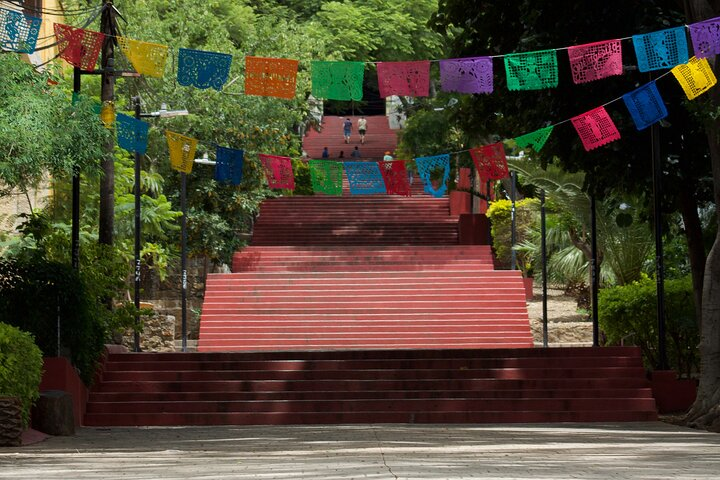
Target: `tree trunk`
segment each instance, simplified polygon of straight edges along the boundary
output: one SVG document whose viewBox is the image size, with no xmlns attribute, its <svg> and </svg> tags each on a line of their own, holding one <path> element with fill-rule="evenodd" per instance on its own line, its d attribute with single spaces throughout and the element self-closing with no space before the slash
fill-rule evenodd
<svg viewBox="0 0 720 480">
<path fill-rule="evenodd" d="M 702 303 L 702 319 L 701 324 L 702 332 L 700 345 L 701 365 L 700 381 L 697 398 L 686 419 L 693 426 L 720 431 L 720 216 L 718 216 L 718 233 L 705 265 L 704 283 Z M 716 208 L 720 203 L 720 129 L 715 120 L 707 120 L 705 127 L 708 138 L 714 184 L 714 196 Z M 684 2 L 688 24 L 720 15 L 720 0 L 687 0 Z M 714 106 L 720 103 L 720 87 L 715 86 L 708 94 Z M 718 74 L 718 63 L 713 60 L 716 77 Z"/>
<path fill-rule="evenodd" d="M 706 255 L 702 232 L 702 228 L 698 212 L 698 206 L 692 192 L 695 190 L 695 185 L 690 185 L 680 190 L 680 205 L 688 248 L 695 305 L 696 319 L 700 325 L 702 317 L 702 303 L 703 283 L 706 259 Z"/>
<path fill-rule="evenodd" d="M 100 184 L 99 231 L 99 243 L 109 245 L 113 245 L 114 219 L 114 208 L 115 204 L 114 193 L 114 140 L 111 136 L 104 147 L 105 153 L 101 161 L 101 166 L 103 173 Z M 101 102 L 114 102 L 114 85 L 115 81 L 114 70 L 114 48 L 116 40 L 117 30 L 115 20 L 115 12 L 111 0 L 104 0 L 105 8 L 101 17 L 101 31 L 106 34 L 102 50 L 101 65 L 103 69 L 101 84 Z"/>
</svg>

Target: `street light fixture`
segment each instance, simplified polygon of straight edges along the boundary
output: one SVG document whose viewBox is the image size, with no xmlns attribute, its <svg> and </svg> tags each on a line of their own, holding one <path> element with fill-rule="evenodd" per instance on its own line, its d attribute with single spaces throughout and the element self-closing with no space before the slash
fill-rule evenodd
<svg viewBox="0 0 720 480">
<path fill-rule="evenodd" d="M 140 295 L 141 273 L 141 242 L 140 238 L 141 234 L 141 160 L 142 154 L 135 150 L 134 177 L 134 182 L 135 210 L 134 214 L 135 232 L 134 258 L 135 262 L 134 283 L 134 303 L 136 310 L 135 316 L 136 326 L 139 321 Z M 141 113 L 140 97 L 132 97 L 135 119 L 148 118 L 170 118 L 189 114 L 187 110 L 167 110 L 166 104 L 163 103 L 159 111 L 147 113 Z M 140 335 L 138 331 L 134 331 L 134 352 L 140 352 Z"/>
</svg>

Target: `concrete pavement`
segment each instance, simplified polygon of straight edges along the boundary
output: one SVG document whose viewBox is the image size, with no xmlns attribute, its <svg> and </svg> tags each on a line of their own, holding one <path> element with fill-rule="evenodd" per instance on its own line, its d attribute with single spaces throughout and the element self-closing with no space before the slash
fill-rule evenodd
<svg viewBox="0 0 720 480">
<path fill-rule="evenodd" d="M 468 479 L 472 478 L 517 479 L 717 479 L 720 475 L 720 435 L 656 423 L 522 425 L 355 425 L 333 426 L 125 428 L 84 428 L 75 437 L 52 437 L 43 442 L 20 448 L 0 448 L 0 479 L 319 479 L 330 480 L 363 479 Z"/>
</svg>

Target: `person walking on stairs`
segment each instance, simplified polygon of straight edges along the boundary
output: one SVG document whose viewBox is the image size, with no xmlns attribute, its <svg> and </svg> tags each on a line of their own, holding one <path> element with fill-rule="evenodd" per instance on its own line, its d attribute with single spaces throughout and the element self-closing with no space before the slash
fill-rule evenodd
<svg viewBox="0 0 720 480">
<path fill-rule="evenodd" d="M 367 129 L 367 121 L 363 115 L 358 121 L 358 130 L 360 137 L 360 143 L 364 145 L 366 131 Z"/>
<path fill-rule="evenodd" d="M 329 158 L 329 154 L 328 147 L 324 147 L 322 153 L 321 157 L 324 159 L 325 159 Z"/>
<path fill-rule="evenodd" d="M 346 119 L 343 124 L 343 128 L 344 140 L 346 144 L 351 142 L 350 141 L 350 137 L 352 128 L 352 122 L 350 118 L 346 118 Z"/>
</svg>

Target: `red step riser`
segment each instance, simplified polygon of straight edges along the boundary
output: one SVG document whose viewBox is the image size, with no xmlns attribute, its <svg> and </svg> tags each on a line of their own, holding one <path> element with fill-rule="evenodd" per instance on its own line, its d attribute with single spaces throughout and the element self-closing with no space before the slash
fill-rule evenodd
<svg viewBox="0 0 720 480">
<path fill-rule="evenodd" d="M 436 398 L 497 399 L 544 399 L 561 398 L 565 399 L 596 398 L 650 398 L 652 391 L 647 388 L 633 388 L 635 389 L 579 390 L 496 390 L 484 391 L 468 390 L 446 391 L 429 390 L 425 391 L 417 390 L 410 392 L 401 390 L 355 391 L 294 391 L 240 392 L 148 392 L 92 393 L 89 399 L 91 403 L 142 402 L 185 402 L 208 401 L 217 402 L 299 400 L 307 401 L 322 400 L 405 399 L 419 398 L 428 399 Z"/>
<path fill-rule="evenodd" d="M 502 339 L 497 341 L 490 339 L 486 342 L 480 341 L 445 341 L 441 342 L 425 341 L 414 341 L 405 340 L 401 342 L 395 341 L 390 342 L 364 341 L 352 342 L 346 341 L 342 343 L 336 342 L 329 343 L 317 342 L 285 342 L 275 341 L 262 343 L 258 342 L 250 344 L 235 344 L 224 346 L 215 345 L 205 346 L 199 340 L 198 347 L 199 352 L 240 352 L 244 351 L 255 352 L 269 352 L 281 350 L 290 351 L 325 351 L 329 349 L 348 350 L 389 349 L 467 349 L 530 348 L 534 343 L 531 338 L 524 341 L 515 341 Z"/>
<path fill-rule="evenodd" d="M 195 402 L 145 402 L 92 404 L 88 414 L 108 414 L 187 413 L 267 413 L 280 412 L 294 414 L 321 413 L 366 412 L 376 411 L 381 412 L 431 412 L 435 414 L 461 412 L 479 412 L 488 411 L 503 412 L 528 411 L 532 412 L 561 411 L 610 411 L 623 410 L 646 411 L 656 407 L 653 398 L 633 399 L 592 398 L 586 399 L 445 399 L 364 399 L 321 401 L 255 401 L 217 402 L 211 401 Z"/>
<path fill-rule="evenodd" d="M 323 298 L 344 297 L 350 292 L 360 295 L 376 295 L 386 293 L 386 289 L 378 288 L 349 286 L 337 288 L 330 290 L 325 287 L 311 288 L 304 288 L 300 286 L 283 286 L 279 287 L 255 288 L 249 289 L 242 286 L 232 289 L 218 286 L 215 290 L 206 294 L 205 298 L 217 299 L 224 297 L 230 297 L 237 298 L 243 296 L 254 296 L 261 295 L 266 297 L 281 296 L 322 296 Z M 492 295 L 496 297 L 518 294 L 519 290 L 516 286 L 506 288 L 500 291 L 486 287 L 477 289 L 469 288 L 436 288 L 431 291 L 438 296 L 458 296 L 471 295 L 475 297 Z M 395 295 L 418 295 L 419 288 L 400 288 L 396 286 L 394 289 Z"/>
<path fill-rule="evenodd" d="M 652 412 L 638 411 L 612 411 L 606 412 L 593 410 L 578 412 L 444 412 L 436 414 L 432 412 L 356 412 L 299 414 L 275 413 L 262 414 L 254 413 L 184 414 L 120 414 L 86 415 L 86 426 L 125 426 L 228 425 L 272 425 L 311 424 L 414 423 L 418 424 L 469 423 L 527 423 L 572 422 L 580 423 L 593 422 L 606 422 L 657 421 L 657 414 Z"/>
</svg>

